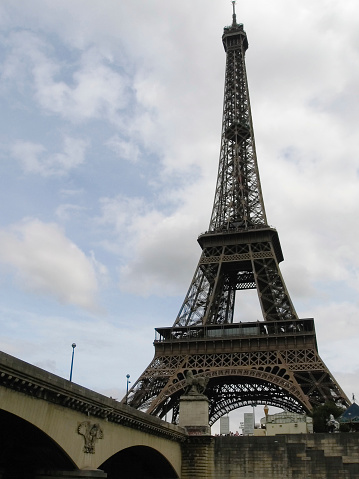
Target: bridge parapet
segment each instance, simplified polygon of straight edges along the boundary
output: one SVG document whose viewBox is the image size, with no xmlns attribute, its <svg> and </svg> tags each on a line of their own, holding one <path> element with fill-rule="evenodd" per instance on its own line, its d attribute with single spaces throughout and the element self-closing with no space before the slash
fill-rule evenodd
<svg viewBox="0 0 359 479">
<path fill-rule="evenodd" d="M 114 399 L 105 396 L 41 369 L 0 351 L 0 386 L 23 393 L 31 397 L 39 399 L 74 410 L 92 417 L 97 417 L 104 420 L 157 436 L 161 438 L 178 442 L 184 442 L 188 436 L 183 428 L 165 422 L 156 417 L 152 416 L 120 403 Z"/>
</svg>

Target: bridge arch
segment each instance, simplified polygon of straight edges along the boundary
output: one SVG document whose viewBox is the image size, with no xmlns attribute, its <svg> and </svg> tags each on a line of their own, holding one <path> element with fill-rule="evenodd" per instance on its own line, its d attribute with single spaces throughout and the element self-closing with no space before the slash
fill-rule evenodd
<svg viewBox="0 0 359 479">
<path fill-rule="evenodd" d="M 121 477 L 131 477 L 131 479 L 178 479 L 178 476 L 171 464 L 163 455 L 153 448 L 146 446 L 133 446 L 121 450 L 105 461 L 99 468 L 108 474 L 108 479 L 113 479 Z"/>
<path fill-rule="evenodd" d="M 64 470 L 69 471 L 78 469 L 65 451 L 48 435 L 31 423 L 20 417 L 4 410 L 0 410 L 0 417 L 1 431 L 4 441 L 0 450 L 0 469 L 1 477 L 6 479 L 11 477 L 13 479 L 27 477 L 39 470 Z"/>
</svg>

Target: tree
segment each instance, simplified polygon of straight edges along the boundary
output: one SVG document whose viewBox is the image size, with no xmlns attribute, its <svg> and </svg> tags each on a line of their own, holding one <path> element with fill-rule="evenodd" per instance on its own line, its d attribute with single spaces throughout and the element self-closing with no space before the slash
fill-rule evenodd
<svg viewBox="0 0 359 479">
<path fill-rule="evenodd" d="M 313 408 L 312 416 L 313 418 L 313 429 L 315 433 L 328 432 L 328 428 L 327 423 L 331 414 L 332 414 L 336 420 L 344 411 L 344 409 L 338 406 L 332 401 L 329 401 L 324 404 Z"/>
</svg>

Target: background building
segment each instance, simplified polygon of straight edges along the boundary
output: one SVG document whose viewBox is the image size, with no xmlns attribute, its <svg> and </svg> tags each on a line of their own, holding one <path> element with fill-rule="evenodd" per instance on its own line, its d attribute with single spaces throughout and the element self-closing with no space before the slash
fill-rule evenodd
<svg viewBox="0 0 359 479">
<path fill-rule="evenodd" d="M 279 434 L 304 434 L 313 433 L 313 423 L 312 418 L 305 414 L 301 414 L 293 413 L 285 411 L 283 412 L 271 415 L 267 415 L 260 420 L 262 430 L 266 431 L 264 435 L 271 436 Z"/>
</svg>

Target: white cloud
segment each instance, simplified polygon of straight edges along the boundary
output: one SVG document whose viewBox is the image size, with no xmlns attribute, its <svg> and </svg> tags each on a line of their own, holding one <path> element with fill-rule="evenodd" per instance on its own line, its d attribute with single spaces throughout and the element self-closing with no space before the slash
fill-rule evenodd
<svg viewBox="0 0 359 479">
<path fill-rule="evenodd" d="M 121 159 L 135 163 L 137 162 L 139 157 L 140 151 L 139 146 L 133 141 L 126 141 L 122 139 L 116 134 L 107 140 L 106 146 L 116 153 L 117 156 Z"/>
<path fill-rule="evenodd" d="M 48 114 L 60 115 L 63 119 L 75 122 L 81 122 L 93 119 L 101 119 L 117 123 L 122 122 L 119 113 L 129 103 L 128 82 L 126 75 L 118 71 L 112 57 L 90 45 L 84 50 L 72 50 L 73 56 L 72 62 L 64 63 L 54 44 L 47 44 L 40 33 L 35 34 L 25 30 L 11 32 L 6 39 L 8 46 L 1 76 L 3 89 L 5 91 L 15 87 L 20 94 L 32 96 L 44 110 Z"/>
<path fill-rule="evenodd" d="M 96 259 L 94 251 L 90 251 L 90 260 L 94 270 L 95 271 L 97 276 L 103 285 L 104 285 L 108 284 L 110 277 L 109 279 L 109 274 L 108 270 L 106 266 Z"/>
<path fill-rule="evenodd" d="M 7 229 L 0 230 L 0 261 L 13 269 L 19 284 L 24 290 L 34 293 L 51 296 L 60 302 L 66 304 L 71 304 L 92 311 L 97 311 L 96 297 L 98 292 L 98 285 L 95 271 L 92 260 L 88 258 L 76 245 L 67 238 L 62 230 L 55 223 L 44 223 L 35 219 L 28 219 Z"/>
<path fill-rule="evenodd" d="M 358 332 L 358 326 L 357 321 L 359 310 L 359 302 L 355 303 L 351 303 L 346 301 L 333 301 L 330 297 L 327 302 L 316 307 L 312 312 L 316 319 L 318 334 L 324 342 L 329 342 L 327 341 L 337 342 L 354 338 Z M 328 318 L 335 318 L 335 324 L 334 331 L 330 328 L 328 328 Z"/>
<path fill-rule="evenodd" d="M 125 94 L 126 86 L 125 77 L 115 72 L 114 67 L 107 58 L 103 58 L 99 52 L 94 49 L 90 49 L 82 54 L 79 67 L 73 74 L 70 82 L 55 80 L 54 72 L 44 64 L 34 65 L 33 70 L 37 98 L 39 102 L 47 111 L 59 114 L 75 121 L 84 120 L 92 118 L 102 118 L 112 121 L 118 121 L 118 110 L 124 108 L 128 102 Z M 57 75 L 61 75 L 61 69 L 57 66 Z"/>
<path fill-rule="evenodd" d="M 14 158 L 21 162 L 24 170 L 27 173 L 39 174 L 45 177 L 66 175 L 71 170 L 80 166 L 85 162 L 85 153 L 88 143 L 84 140 L 65 137 L 63 152 L 52 154 L 47 153 L 46 149 L 43 145 L 32 143 L 27 141 L 19 140 L 12 146 L 11 153 Z"/>
<path fill-rule="evenodd" d="M 160 204 L 168 207 L 166 212 L 157 206 L 136 197 L 131 199 L 122 197 L 102 199 L 102 216 L 98 220 L 100 224 L 114 227 L 115 233 L 110 248 L 120 256 L 121 265 L 120 270 L 120 287 L 123 291 L 145 295 L 155 294 L 160 296 L 184 293 L 189 284 L 201 251 L 195 240 L 198 233 L 206 230 L 208 223 L 208 198 L 212 191 L 207 182 L 189 184 L 185 191 L 179 191 L 163 189 Z M 195 195 L 197 199 L 198 215 L 194 215 L 192 200 Z M 141 278 L 141 286 L 139 289 L 138 278 Z"/>
<path fill-rule="evenodd" d="M 338 382 L 347 395 L 351 401 L 353 393 L 357 403 L 359 395 L 359 390 L 357 385 L 358 383 L 359 369 L 352 370 L 352 365 L 349 365 L 350 371 L 346 370 L 348 372 L 337 372 L 333 370 L 334 377 Z"/>
<path fill-rule="evenodd" d="M 16 159 L 20 161 L 23 167 L 25 172 L 29 173 L 39 173 L 47 176 L 46 160 L 40 160 L 39 156 L 43 154 L 46 150 L 43 145 L 19 140 L 12 146 L 11 151 L 12 156 Z"/>
</svg>

